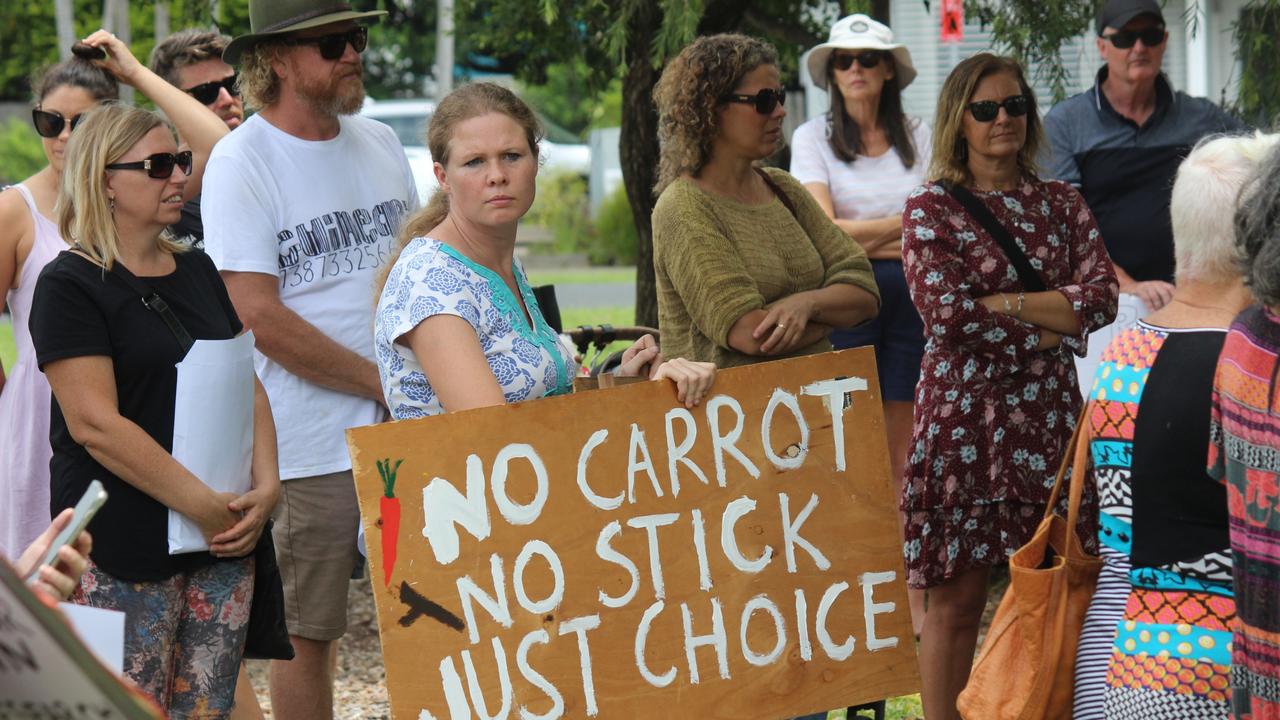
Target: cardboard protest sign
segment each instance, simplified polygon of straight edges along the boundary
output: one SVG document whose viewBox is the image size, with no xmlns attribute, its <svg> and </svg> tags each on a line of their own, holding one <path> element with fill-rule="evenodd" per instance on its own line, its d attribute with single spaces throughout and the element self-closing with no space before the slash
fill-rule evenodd
<svg viewBox="0 0 1280 720">
<path fill-rule="evenodd" d="M 393 718 L 400 720 L 484 718 L 779 718 L 913 692 L 918 684 L 895 501 L 890 487 L 883 421 L 872 350 L 859 349 L 721 371 L 709 399 L 691 411 L 676 403 L 672 384 L 648 382 L 531 402 L 349 430 L 348 436 L 370 558 Z"/>
<path fill-rule="evenodd" d="M 157 720 L 164 715 L 147 700 L 128 688 L 103 665 L 80 641 L 63 618 L 33 595 L 9 565 L 0 558 L 0 720 Z"/>
</svg>

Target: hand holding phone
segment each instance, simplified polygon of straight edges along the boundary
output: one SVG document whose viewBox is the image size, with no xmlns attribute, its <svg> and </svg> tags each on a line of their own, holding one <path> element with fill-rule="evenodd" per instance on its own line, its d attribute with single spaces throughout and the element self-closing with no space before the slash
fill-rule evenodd
<svg viewBox="0 0 1280 720">
<path fill-rule="evenodd" d="M 62 531 L 56 536 L 41 560 L 33 569 L 38 573 L 39 566 L 46 565 L 53 566 L 56 562 L 59 550 L 64 546 L 72 544 L 88 524 L 107 499 L 107 494 L 101 483 L 97 480 L 93 480 L 75 507 L 72 519 Z"/>
</svg>

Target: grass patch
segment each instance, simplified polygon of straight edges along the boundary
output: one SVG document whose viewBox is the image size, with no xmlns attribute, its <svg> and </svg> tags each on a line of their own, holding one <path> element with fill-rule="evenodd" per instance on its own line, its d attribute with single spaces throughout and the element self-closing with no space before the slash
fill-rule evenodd
<svg viewBox="0 0 1280 720">
<path fill-rule="evenodd" d="M 12 368 L 16 360 L 16 346 L 14 341 L 10 317 L 7 315 L 0 317 L 0 366 L 7 369 Z"/>
<path fill-rule="evenodd" d="M 922 705 L 919 694 L 888 699 L 885 716 L 886 720 L 915 720 L 923 717 Z M 846 709 L 832 710 L 828 715 L 828 720 L 855 720 L 859 718 L 870 718 L 868 714 L 854 715 L 847 715 Z"/>
<path fill-rule="evenodd" d="M 634 267 L 601 267 L 595 268 L 548 269 L 535 269 L 527 270 L 530 283 L 535 286 L 548 284 L 559 285 L 590 284 L 626 284 L 635 282 L 636 272 Z"/>
</svg>

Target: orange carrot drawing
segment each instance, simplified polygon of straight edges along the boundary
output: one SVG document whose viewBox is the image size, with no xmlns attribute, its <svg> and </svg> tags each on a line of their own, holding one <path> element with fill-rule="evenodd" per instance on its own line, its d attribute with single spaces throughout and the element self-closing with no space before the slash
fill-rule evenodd
<svg viewBox="0 0 1280 720">
<path fill-rule="evenodd" d="M 384 493 L 380 500 L 380 508 L 382 520 L 382 560 L 385 584 L 389 587 L 393 568 L 397 557 L 398 532 L 401 518 L 401 508 L 400 499 L 395 497 L 394 488 L 397 472 L 403 460 L 397 460 L 393 467 L 389 459 L 375 461 L 384 486 Z"/>
</svg>

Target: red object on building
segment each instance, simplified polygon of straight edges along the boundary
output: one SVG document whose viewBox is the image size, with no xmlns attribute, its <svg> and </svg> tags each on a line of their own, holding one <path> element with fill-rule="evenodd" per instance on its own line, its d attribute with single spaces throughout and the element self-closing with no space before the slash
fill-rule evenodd
<svg viewBox="0 0 1280 720">
<path fill-rule="evenodd" d="M 956 42 L 963 40 L 964 14 L 963 0 L 942 0 L 942 8 L 941 31 L 940 36 L 943 41 Z"/>
</svg>

